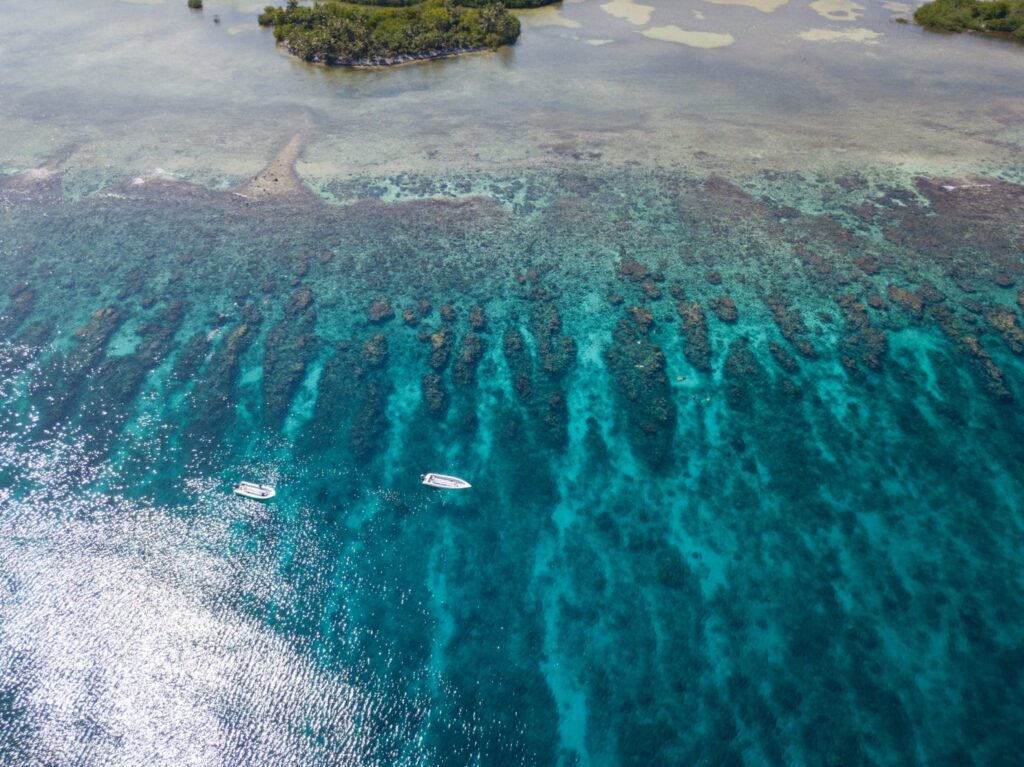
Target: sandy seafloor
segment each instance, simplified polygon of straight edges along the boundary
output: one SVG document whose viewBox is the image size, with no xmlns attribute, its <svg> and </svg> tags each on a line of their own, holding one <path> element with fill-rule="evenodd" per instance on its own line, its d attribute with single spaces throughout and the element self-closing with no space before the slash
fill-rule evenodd
<svg viewBox="0 0 1024 767">
<path fill-rule="evenodd" d="M 1024 47 L 973 37 L 937 37 L 892 20 L 912 9 L 893 2 L 577 2 L 527 14 L 515 49 L 385 71 L 333 71 L 289 60 L 253 22 L 257 5 L 209 2 L 201 14 L 172 2 L 50 2 L 0 5 L 6 28 L 0 54 L 0 275 L 0 763 L 7 765 L 579 765 L 1018 765 L 1024 707 L 1024 164 L 1021 159 Z M 418 485 L 428 469 L 468 477 L 474 489 L 445 495 Z M 229 495 L 239 478 L 273 482 L 280 495 L 265 505 Z"/>
</svg>

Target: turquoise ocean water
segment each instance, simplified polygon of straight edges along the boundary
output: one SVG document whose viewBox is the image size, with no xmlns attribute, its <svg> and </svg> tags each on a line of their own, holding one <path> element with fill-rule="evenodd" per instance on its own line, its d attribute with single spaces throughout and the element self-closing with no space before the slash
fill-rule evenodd
<svg viewBox="0 0 1024 767">
<path fill-rule="evenodd" d="M 392 178 L 386 203 L 376 182 L 349 181 L 347 207 L 306 199 L 258 203 L 173 182 L 131 183 L 81 199 L 6 188 L 0 218 L 2 419 L 0 489 L 0 750 L 5 764 L 452 765 L 1017 765 L 1024 700 L 1021 587 L 1024 443 L 1021 227 L 1024 193 L 1010 182 L 969 185 L 897 174 L 756 174 L 743 183 L 673 171 L 569 162 L 504 175 Z M 265 506 L 229 495 L 240 477 L 275 483 L 279 498 Z M 428 469 L 468 477 L 474 489 L 448 495 L 417 484 Z"/>
<path fill-rule="evenodd" d="M 254 21 L 262 2 L 210 0 L 196 13 L 179 0 L 0 2 L 0 766 L 5 767 L 727 767 L 1016 767 L 1024 762 L 1024 185 L 1021 48 L 1000 40 L 927 34 L 904 20 L 913 8 L 888 0 L 627 0 L 568 2 L 526 14 L 514 48 L 386 71 L 327 70 L 290 59 Z M 240 478 L 274 483 L 279 496 L 265 505 L 230 495 Z M 473 490 L 444 494 L 418 484 L 426 470 L 467 477 Z"/>
</svg>

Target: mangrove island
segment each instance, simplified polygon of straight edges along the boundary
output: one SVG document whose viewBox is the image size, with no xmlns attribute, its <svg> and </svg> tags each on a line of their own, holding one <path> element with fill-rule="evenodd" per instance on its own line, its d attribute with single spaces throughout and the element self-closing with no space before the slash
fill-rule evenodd
<svg viewBox="0 0 1024 767">
<path fill-rule="evenodd" d="M 919 7 L 914 14 L 914 20 L 920 25 L 933 31 L 958 32 L 968 30 L 990 35 L 1005 36 L 1024 42 L 1024 0 L 933 0 Z"/>
<path fill-rule="evenodd" d="M 276 40 L 291 53 L 307 61 L 336 65 L 359 66 L 378 66 L 498 48 L 516 42 L 520 32 L 520 22 L 509 12 L 508 7 L 534 7 L 546 4 L 552 0 L 511 0 L 505 3 L 476 0 L 363 0 L 358 3 L 324 0 L 311 7 L 305 7 L 292 0 L 284 7 L 267 6 L 259 18 L 260 25 L 273 27 Z"/>
</svg>

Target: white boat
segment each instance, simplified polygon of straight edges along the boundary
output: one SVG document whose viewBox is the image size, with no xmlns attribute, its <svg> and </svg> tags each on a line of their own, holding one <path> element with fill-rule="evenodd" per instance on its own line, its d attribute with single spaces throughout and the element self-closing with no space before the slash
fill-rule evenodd
<svg viewBox="0 0 1024 767">
<path fill-rule="evenodd" d="M 276 496 L 276 490 L 272 487 L 268 485 L 262 485 L 244 481 L 237 484 L 233 487 L 233 492 L 238 495 L 257 500 L 268 500 Z"/>
<path fill-rule="evenodd" d="M 462 489 L 466 489 L 471 487 L 470 483 L 462 479 L 457 477 L 434 473 L 428 473 L 421 476 L 422 484 L 436 488 L 452 490 Z"/>
</svg>

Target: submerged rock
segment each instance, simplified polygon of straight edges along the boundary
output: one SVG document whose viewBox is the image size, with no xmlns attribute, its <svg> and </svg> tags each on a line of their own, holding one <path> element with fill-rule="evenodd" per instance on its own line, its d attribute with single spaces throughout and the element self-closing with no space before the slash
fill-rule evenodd
<svg viewBox="0 0 1024 767">
<path fill-rule="evenodd" d="M 1010 288 L 1014 286 L 1015 282 L 1014 278 L 1006 271 L 999 271 L 992 275 L 992 282 L 999 287 L 1006 288 Z"/>
<path fill-rule="evenodd" d="M 310 307 L 313 301 L 313 293 L 308 287 L 302 287 L 294 292 L 290 298 L 285 308 L 285 315 L 288 317 L 295 317 Z"/>
<path fill-rule="evenodd" d="M 530 313 L 530 331 L 533 336 L 541 369 L 546 375 L 537 384 L 534 406 L 535 416 L 539 418 L 545 443 L 555 447 L 564 447 L 568 439 L 568 411 L 561 380 L 575 364 L 577 352 L 575 340 L 568 336 L 563 336 L 561 315 L 553 299 L 545 292 L 537 292 L 534 297 L 535 301 Z"/>
<path fill-rule="evenodd" d="M 362 352 L 364 360 L 368 368 L 377 368 L 381 367 L 387 363 L 389 354 L 389 348 L 386 336 L 382 333 L 376 333 L 364 343 Z"/>
<path fill-rule="evenodd" d="M 647 298 L 651 300 L 656 300 L 660 299 L 662 294 L 661 291 L 654 282 L 648 279 L 641 282 L 640 286 Z"/>
<path fill-rule="evenodd" d="M 902 308 L 911 314 L 916 318 L 920 319 L 922 315 L 924 303 L 923 299 L 917 294 L 896 285 L 890 284 L 887 290 L 887 296 L 892 303 Z"/>
<path fill-rule="evenodd" d="M 473 331 L 463 336 L 456 358 L 452 374 L 454 384 L 460 388 L 469 386 L 475 379 L 476 371 L 483 354 L 484 345 L 480 336 Z"/>
<path fill-rule="evenodd" d="M 126 319 L 126 314 L 113 307 L 106 307 L 95 312 L 85 325 L 75 331 L 73 338 L 73 346 L 66 356 L 58 356 L 52 360 L 40 376 L 38 388 L 33 393 L 42 414 L 38 424 L 41 429 L 51 428 L 70 415 L 71 411 L 102 362 L 109 339 Z"/>
<path fill-rule="evenodd" d="M 347 435 L 356 410 L 357 392 L 362 379 L 359 355 L 353 344 L 346 339 L 335 344 L 333 355 L 325 362 L 319 378 L 313 417 L 307 424 L 303 436 L 305 441 L 315 449 L 323 449 L 331 445 L 337 433 L 342 432 Z"/>
<path fill-rule="evenodd" d="M 799 371 L 799 365 L 795 357 L 787 350 L 782 346 L 774 342 L 769 342 L 768 347 L 771 355 L 782 370 L 788 374 L 792 375 Z"/>
<path fill-rule="evenodd" d="M 787 398 L 794 399 L 800 397 L 802 393 L 800 387 L 795 382 L 788 378 L 782 378 L 779 384 L 779 391 L 781 395 Z"/>
<path fill-rule="evenodd" d="M 104 444 L 118 434 L 131 411 L 130 404 L 134 401 L 151 371 L 160 365 L 172 348 L 176 334 L 184 319 L 185 311 L 182 301 L 172 301 L 164 312 L 142 325 L 137 332 L 141 339 L 131 354 L 107 358 L 94 374 L 87 394 L 80 408 L 85 425 L 92 427 Z"/>
<path fill-rule="evenodd" d="M 285 307 L 284 316 L 272 326 L 263 342 L 264 354 L 262 383 L 264 420 L 272 429 L 280 429 L 291 406 L 291 401 L 305 376 L 308 365 L 316 358 L 319 343 L 313 332 L 315 325 L 316 315 L 312 308 L 313 294 L 308 288 L 300 288 L 293 293 Z"/>
<path fill-rule="evenodd" d="M 386 416 L 387 401 L 392 390 L 390 382 L 380 374 L 367 378 L 358 391 L 357 400 L 358 406 L 353 420 L 350 441 L 354 457 L 361 463 L 367 462 L 380 450 L 390 423 Z"/>
<path fill-rule="evenodd" d="M 777 295 L 773 295 L 766 300 L 774 321 L 782 335 L 796 350 L 800 355 L 808 359 L 813 359 L 818 356 L 817 351 L 806 337 L 808 330 L 799 310 L 789 308 L 781 297 Z"/>
<path fill-rule="evenodd" d="M 530 315 L 530 330 L 535 342 L 541 368 L 552 378 L 562 377 L 574 364 L 576 355 L 576 343 L 571 337 L 561 336 L 562 324 L 561 316 L 553 301 L 543 298 L 534 303 Z"/>
<path fill-rule="evenodd" d="M 371 323 L 380 324 L 384 323 L 394 317 L 394 311 L 385 297 L 381 297 L 372 302 L 366 311 L 366 316 Z"/>
<path fill-rule="evenodd" d="M 530 423 L 539 428 L 539 434 L 545 444 L 558 448 L 564 447 L 568 439 L 568 409 L 564 406 L 565 394 L 562 388 L 562 379 L 576 362 L 576 345 L 574 339 L 562 335 L 562 321 L 560 312 L 550 292 L 538 285 L 530 291 L 531 306 L 529 320 L 529 329 L 534 345 L 536 361 L 531 353 L 520 330 L 514 327 L 508 329 L 503 338 L 503 350 L 517 396 L 526 405 L 530 415 Z"/>
<path fill-rule="evenodd" d="M 962 338 L 962 343 L 965 349 L 970 353 L 986 376 L 986 385 L 989 391 L 1000 399 L 1011 399 L 1012 395 L 1006 385 L 1003 371 L 993 360 L 990 354 L 982 346 L 979 340 L 974 335 L 967 335 Z"/>
<path fill-rule="evenodd" d="M 449 361 L 451 352 L 455 339 L 454 331 L 448 325 L 442 325 L 438 330 L 432 333 L 429 337 L 431 348 L 431 353 L 429 359 L 429 364 L 434 370 L 439 372 L 444 370 L 447 366 Z"/>
<path fill-rule="evenodd" d="M 149 369 L 155 368 L 162 363 L 173 346 L 174 338 L 182 324 L 185 316 L 185 304 L 179 300 L 172 300 L 163 313 L 143 324 L 139 329 L 138 333 L 142 340 L 134 351 L 134 356 Z"/>
<path fill-rule="evenodd" d="M 730 324 L 735 323 L 738 319 L 738 312 L 734 301 L 728 296 L 724 295 L 711 300 L 710 307 L 719 319 L 724 322 Z"/>
<path fill-rule="evenodd" d="M 54 327 L 52 323 L 47 321 L 40 321 L 29 324 L 12 341 L 0 340 L 0 381 L 6 381 L 27 367 L 37 357 L 44 347 L 52 338 L 54 334 Z"/>
<path fill-rule="evenodd" d="M 548 394 L 543 404 L 542 421 L 545 431 L 549 436 L 549 441 L 559 443 L 564 441 L 568 418 L 568 409 L 565 395 L 560 391 L 553 391 Z"/>
<path fill-rule="evenodd" d="M 503 352 L 512 377 L 513 387 L 521 399 L 528 400 L 532 393 L 532 379 L 533 367 L 525 346 L 525 341 L 520 331 L 514 328 L 509 328 L 503 338 Z"/>
<path fill-rule="evenodd" d="M 472 329 L 477 332 L 480 332 L 484 330 L 486 326 L 486 320 L 483 305 L 477 304 L 472 307 L 469 316 L 469 322 Z"/>
<path fill-rule="evenodd" d="M 684 354 L 686 358 L 698 371 L 707 372 L 711 370 L 711 351 L 707 320 L 699 301 L 684 301 L 678 304 L 678 311 L 682 320 L 680 329 L 685 339 Z"/>
<path fill-rule="evenodd" d="M 353 458 L 360 463 L 368 462 L 385 447 L 385 438 L 390 425 L 386 412 L 388 399 L 393 389 L 387 374 L 387 339 L 378 332 L 362 344 L 345 340 L 337 342 L 333 355 L 326 362 L 320 375 L 313 417 L 304 428 L 303 439 L 313 448 L 319 450 L 345 445 L 351 450 Z"/>
<path fill-rule="evenodd" d="M 929 305 L 940 303 L 946 300 L 945 294 L 941 291 L 931 282 L 927 280 L 923 280 L 920 284 L 917 292 L 924 304 Z"/>
<path fill-rule="evenodd" d="M 929 306 L 929 311 L 945 335 L 957 345 L 959 349 L 968 355 L 975 364 L 975 368 L 983 375 L 986 389 L 996 397 L 1002 399 L 1011 399 L 1012 395 L 1006 385 L 1003 372 L 995 362 L 976 336 L 966 333 L 960 324 L 957 315 L 945 304 Z"/>
<path fill-rule="evenodd" d="M 853 259 L 853 263 L 865 273 L 870 276 L 878 275 L 880 272 L 880 267 L 877 259 L 871 256 L 864 256 Z"/>
<path fill-rule="evenodd" d="M 293 265 L 293 276 L 300 278 L 305 277 L 308 273 L 313 256 L 310 252 L 304 252 L 299 254 L 294 258 Z"/>
<path fill-rule="evenodd" d="M 620 397 L 630 443 L 641 458 L 653 466 L 663 465 L 670 459 L 676 421 L 676 407 L 672 398 L 663 351 L 649 338 L 653 320 L 649 308 L 633 306 L 621 317 L 613 331 L 612 344 L 605 350 L 605 357 Z"/>
<path fill-rule="evenodd" d="M 616 270 L 619 277 L 628 281 L 634 282 L 640 284 L 651 277 L 651 272 L 644 266 L 636 260 L 629 258 L 623 258 L 617 265 Z"/>
<path fill-rule="evenodd" d="M 888 351 L 888 340 L 883 332 L 871 324 L 866 306 L 851 296 L 841 296 L 838 300 L 846 320 L 844 332 L 839 342 L 840 360 L 849 373 L 860 375 L 862 367 L 876 372 L 881 369 L 881 361 Z"/>
<path fill-rule="evenodd" d="M 227 335 L 215 351 L 202 376 L 192 391 L 192 411 L 186 437 L 194 440 L 201 438 L 218 440 L 222 436 L 225 426 L 234 418 L 236 385 L 240 369 L 241 356 L 248 350 L 262 321 L 262 314 L 256 305 L 250 304 L 242 309 L 242 320 Z"/>
<path fill-rule="evenodd" d="M 136 265 L 127 270 L 122 282 L 122 286 L 117 296 L 118 301 L 123 301 L 131 296 L 143 293 L 146 289 L 150 280 L 150 273 L 148 269 L 144 269 L 141 265 Z"/>
<path fill-rule="evenodd" d="M 427 373 L 422 378 L 421 385 L 424 401 L 428 410 L 432 415 L 439 416 L 443 415 L 447 409 L 448 403 L 448 394 L 439 375 L 435 373 Z"/>
<path fill-rule="evenodd" d="M 36 293 L 28 284 L 22 284 L 17 286 L 8 293 L 9 299 L 8 305 L 0 316 L 0 339 L 9 339 L 31 313 L 36 303 Z"/>
<path fill-rule="evenodd" d="M 985 320 L 991 327 L 999 332 L 1011 350 L 1017 354 L 1024 354 L 1024 332 L 1018 323 L 1017 316 L 1013 311 L 1005 307 L 996 305 L 989 308 L 984 315 Z"/>
<path fill-rule="evenodd" d="M 767 388 L 767 374 L 750 348 L 748 339 L 744 336 L 733 341 L 728 349 L 723 372 L 726 385 L 726 398 L 731 408 L 742 410 L 751 410 L 762 397 Z"/>
<path fill-rule="evenodd" d="M 183 382 L 190 381 L 199 370 L 207 358 L 212 345 L 210 341 L 208 331 L 200 330 L 191 336 L 179 353 L 172 369 L 170 377 L 172 381 Z"/>
</svg>

